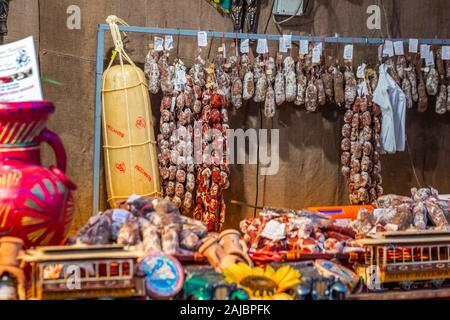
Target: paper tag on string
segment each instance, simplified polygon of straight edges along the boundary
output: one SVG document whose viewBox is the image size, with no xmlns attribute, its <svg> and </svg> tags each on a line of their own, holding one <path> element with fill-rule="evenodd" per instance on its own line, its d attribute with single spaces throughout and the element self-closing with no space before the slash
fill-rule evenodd
<svg viewBox="0 0 450 320">
<path fill-rule="evenodd" d="M 176 97 L 172 97 L 170 112 L 174 112 L 176 104 Z"/>
<path fill-rule="evenodd" d="M 323 42 L 319 42 L 316 46 L 320 51 L 320 55 L 322 55 L 323 51 Z"/>
<path fill-rule="evenodd" d="M 418 53 L 418 43 L 419 45 L 418 39 L 409 39 L 409 52 L 412 53 Z"/>
<path fill-rule="evenodd" d="M 403 41 L 398 41 L 394 42 L 394 47 L 395 55 L 399 56 L 404 55 L 404 48 Z"/>
<path fill-rule="evenodd" d="M 288 49 L 286 45 L 286 41 L 284 37 L 280 37 L 279 40 L 279 52 L 283 53 L 287 53 L 288 51 Z"/>
<path fill-rule="evenodd" d="M 442 55 L 441 53 L 442 60 L 450 60 L 450 46 L 444 46 L 440 49 L 442 50 Z"/>
<path fill-rule="evenodd" d="M 380 45 L 378 48 L 378 57 L 380 62 L 382 61 L 383 55 L 383 45 Z"/>
<path fill-rule="evenodd" d="M 299 45 L 299 54 L 306 55 L 308 53 L 309 49 L 309 41 L 307 40 L 300 40 Z"/>
<path fill-rule="evenodd" d="M 249 39 L 243 39 L 240 44 L 240 52 L 243 53 L 249 53 Z"/>
<path fill-rule="evenodd" d="M 427 59 L 429 57 L 430 53 L 430 46 L 426 44 L 421 44 L 420 47 L 420 55 L 422 59 Z"/>
<path fill-rule="evenodd" d="M 228 57 L 227 56 L 226 45 L 225 43 L 222 43 L 221 47 L 219 47 L 219 52 L 222 52 L 224 58 Z"/>
<path fill-rule="evenodd" d="M 320 48 L 316 46 L 316 47 L 313 48 L 312 55 L 312 63 L 319 63 L 321 59 L 321 52 Z"/>
<path fill-rule="evenodd" d="M 154 47 L 155 51 L 163 51 L 164 49 L 164 38 L 160 37 L 154 37 Z"/>
<path fill-rule="evenodd" d="M 287 49 L 291 49 L 292 47 L 292 35 L 284 35 L 283 34 L 284 44 Z"/>
<path fill-rule="evenodd" d="M 173 43 L 173 36 L 171 35 L 166 35 L 164 41 L 164 49 L 169 51 L 173 49 L 174 48 Z"/>
<path fill-rule="evenodd" d="M 386 40 L 384 45 L 383 54 L 389 57 L 393 57 L 394 55 L 394 51 L 393 42 L 389 40 Z"/>
<path fill-rule="evenodd" d="M 429 57 L 425 58 L 425 62 L 426 66 L 431 66 L 435 64 L 434 55 L 435 54 L 431 51 L 429 51 L 428 56 Z"/>
<path fill-rule="evenodd" d="M 199 31 L 198 34 L 198 46 L 201 47 L 206 47 L 208 43 L 207 36 L 207 32 L 203 31 Z"/>
<path fill-rule="evenodd" d="M 262 237 L 267 238 L 273 240 L 281 240 L 285 238 L 285 229 L 286 225 L 275 220 L 270 220 L 266 225 L 264 229 L 261 234 Z"/>
<path fill-rule="evenodd" d="M 344 49 L 344 53 L 343 58 L 346 60 L 353 60 L 353 54 L 354 46 L 351 44 L 347 45 L 345 45 Z"/>
<path fill-rule="evenodd" d="M 186 72 L 183 70 L 178 70 L 176 73 L 176 83 L 180 85 L 183 85 L 187 83 Z"/>
<path fill-rule="evenodd" d="M 267 39 L 258 39 L 257 46 L 257 50 L 256 50 L 258 54 L 264 54 L 268 52 L 268 50 Z"/>
<path fill-rule="evenodd" d="M 363 64 L 358 67 L 357 70 L 357 78 L 361 79 L 365 79 L 365 70 L 367 66 L 364 62 Z"/>
</svg>

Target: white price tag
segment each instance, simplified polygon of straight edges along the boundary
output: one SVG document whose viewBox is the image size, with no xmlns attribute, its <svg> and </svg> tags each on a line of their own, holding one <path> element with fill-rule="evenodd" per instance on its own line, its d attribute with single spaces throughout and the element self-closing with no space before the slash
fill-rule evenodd
<svg viewBox="0 0 450 320">
<path fill-rule="evenodd" d="M 285 229 L 286 225 L 284 223 L 280 223 L 275 220 L 270 220 L 266 225 L 264 229 L 261 234 L 261 236 L 272 240 L 281 240 L 285 238 Z"/>
<path fill-rule="evenodd" d="M 404 55 L 404 48 L 403 41 L 398 41 L 394 42 L 394 45 L 395 55 L 401 56 Z"/>
<path fill-rule="evenodd" d="M 316 46 L 316 47 L 313 48 L 312 55 L 312 63 L 319 63 L 321 59 L 321 52 L 320 48 Z"/>
<path fill-rule="evenodd" d="M 160 37 L 154 37 L 154 47 L 155 51 L 163 51 L 164 49 L 164 38 Z"/>
<path fill-rule="evenodd" d="M 444 46 L 440 49 L 442 50 L 442 55 L 441 53 L 442 60 L 450 60 L 450 46 Z"/>
<path fill-rule="evenodd" d="M 292 47 L 292 35 L 284 35 L 283 34 L 284 44 L 287 49 L 291 49 Z"/>
<path fill-rule="evenodd" d="M 198 46 L 201 47 L 206 47 L 208 43 L 207 36 L 207 32 L 203 31 L 199 31 L 198 34 Z"/>
<path fill-rule="evenodd" d="M 243 53 L 249 53 L 249 39 L 243 39 L 240 44 L 240 52 Z"/>
<path fill-rule="evenodd" d="M 425 58 L 425 62 L 426 66 L 431 66 L 435 64 L 434 55 L 435 54 L 431 51 L 430 51 L 427 58 Z"/>
<path fill-rule="evenodd" d="M 223 57 L 225 58 L 227 57 L 227 53 L 226 44 L 224 43 L 223 42 L 221 47 L 222 49 Z"/>
<path fill-rule="evenodd" d="M 279 39 L 279 52 L 284 53 L 288 52 L 288 49 L 286 45 L 285 39 L 286 38 L 282 37 L 280 38 Z"/>
<path fill-rule="evenodd" d="M 299 54 L 306 55 L 308 53 L 309 49 L 309 41 L 307 40 L 300 40 L 299 47 Z"/>
<path fill-rule="evenodd" d="M 418 53 L 418 43 L 419 45 L 418 39 L 409 39 L 409 52 L 412 53 Z"/>
<path fill-rule="evenodd" d="M 364 62 L 363 64 L 358 67 L 357 70 L 357 78 L 361 79 L 365 79 L 365 70 L 367 66 Z"/>
<path fill-rule="evenodd" d="M 165 36 L 164 45 L 164 49 L 169 51 L 173 49 L 174 45 L 173 47 L 173 36 L 171 35 L 167 35 Z"/>
<path fill-rule="evenodd" d="M 394 51 L 393 42 L 389 40 L 386 40 L 384 45 L 383 54 L 384 55 L 389 57 L 393 57 L 394 55 Z"/>
<path fill-rule="evenodd" d="M 380 45 L 378 48 L 378 57 L 380 62 L 382 61 L 383 55 L 383 45 Z"/>
<path fill-rule="evenodd" d="M 176 75 L 176 83 L 180 85 L 183 85 L 187 83 L 186 72 L 183 70 L 177 70 Z"/>
<path fill-rule="evenodd" d="M 426 44 L 421 44 L 420 47 L 420 54 L 422 59 L 427 59 L 429 57 L 430 53 L 430 46 Z"/>
<path fill-rule="evenodd" d="M 353 60 L 353 54 L 354 46 L 350 44 L 351 45 L 346 45 L 344 48 L 344 53 L 343 58 L 346 60 Z"/>
<path fill-rule="evenodd" d="M 258 54 L 264 54 L 268 52 L 268 48 L 267 39 L 258 39 L 257 46 L 257 50 L 256 50 Z"/>
<path fill-rule="evenodd" d="M 320 51 L 321 56 L 323 52 L 323 42 L 319 42 L 316 46 Z"/>
</svg>

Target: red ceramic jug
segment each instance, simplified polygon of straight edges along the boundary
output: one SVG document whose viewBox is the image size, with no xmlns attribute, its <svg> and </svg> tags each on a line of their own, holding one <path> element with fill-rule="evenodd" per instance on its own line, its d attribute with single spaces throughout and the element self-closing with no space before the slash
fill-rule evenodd
<svg viewBox="0 0 450 320">
<path fill-rule="evenodd" d="M 44 101 L 30 102 L 0 103 L 0 237 L 7 236 L 19 237 L 23 239 L 27 248 L 39 245 L 59 245 L 65 242 L 72 218 L 73 206 L 71 191 L 76 189 L 75 184 L 64 174 L 66 167 L 66 153 L 60 138 L 54 133 L 45 128 L 49 115 L 54 112 L 54 105 L 50 102 Z M 47 168 L 41 166 L 40 157 L 40 146 L 41 142 L 47 142 L 53 149 L 56 155 L 57 165 Z"/>
</svg>

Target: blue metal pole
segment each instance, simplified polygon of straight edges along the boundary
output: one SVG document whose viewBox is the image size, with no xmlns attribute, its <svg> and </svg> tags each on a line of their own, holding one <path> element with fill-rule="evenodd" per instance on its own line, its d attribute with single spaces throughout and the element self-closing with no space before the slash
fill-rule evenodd
<svg viewBox="0 0 450 320">
<path fill-rule="evenodd" d="M 292 35 L 292 41 L 307 40 L 314 42 L 360 44 L 383 44 L 386 40 L 401 41 L 408 43 L 409 39 L 393 38 L 394 39 L 355 37 L 331 37 L 309 36 Z M 132 26 L 120 26 L 119 29 L 124 32 L 162 34 L 186 36 L 197 36 L 198 30 L 179 29 L 161 28 L 142 27 Z M 278 41 L 281 35 L 267 34 L 251 34 L 241 33 L 225 32 L 207 31 L 208 37 L 236 39 L 265 39 L 273 41 Z M 419 39 L 419 44 L 450 45 L 450 39 L 439 39 Z M 109 26 L 105 24 L 100 25 L 100 30 L 108 30 Z"/>
<path fill-rule="evenodd" d="M 92 189 L 93 187 L 92 211 L 94 215 L 98 213 L 99 207 L 99 201 L 100 197 L 99 193 L 100 187 L 100 166 L 101 144 L 101 126 L 102 104 L 102 81 L 104 65 L 104 43 L 105 29 L 101 28 L 98 29 L 97 40 L 97 55 L 96 78 L 96 103 L 95 108 L 94 131 L 94 155 L 93 166 L 94 172 Z"/>
</svg>

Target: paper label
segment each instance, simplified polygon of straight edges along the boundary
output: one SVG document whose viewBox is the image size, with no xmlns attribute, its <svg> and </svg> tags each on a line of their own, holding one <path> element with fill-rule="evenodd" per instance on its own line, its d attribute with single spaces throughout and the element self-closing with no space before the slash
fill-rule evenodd
<svg viewBox="0 0 450 320">
<path fill-rule="evenodd" d="M 316 47 L 313 48 L 312 55 L 312 63 L 319 63 L 321 59 L 321 52 L 320 48 L 316 46 Z"/>
<path fill-rule="evenodd" d="M 323 52 L 323 42 L 319 42 L 316 46 L 320 51 L 321 56 Z"/>
<path fill-rule="evenodd" d="M 163 51 L 164 49 L 164 38 L 160 37 L 154 37 L 154 47 L 155 51 Z"/>
<path fill-rule="evenodd" d="M 23 101 L 39 101 L 43 100 L 40 75 L 36 55 L 33 37 L 27 38 L 0 46 L 0 77 L 3 81 L 0 81 L 0 101 L 16 102 Z"/>
<path fill-rule="evenodd" d="M 365 79 L 365 70 L 367 66 L 364 62 L 363 64 L 358 67 L 357 70 L 357 78 L 361 79 Z"/>
<path fill-rule="evenodd" d="M 268 52 L 268 48 L 267 39 L 258 39 L 257 46 L 257 53 L 260 54 L 264 54 Z"/>
<path fill-rule="evenodd" d="M 383 54 L 384 56 L 393 57 L 394 55 L 394 51 L 393 42 L 389 40 L 386 40 L 384 45 Z"/>
<path fill-rule="evenodd" d="M 442 55 L 441 53 L 442 60 L 450 60 L 450 46 L 443 46 L 442 49 Z"/>
<path fill-rule="evenodd" d="M 378 57 L 380 62 L 382 61 L 383 55 L 383 45 L 380 45 L 378 48 Z"/>
<path fill-rule="evenodd" d="M 206 47 L 208 43 L 207 36 L 207 32 L 205 31 L 199 31 L 198 34 L 198 46 L 201 47 Z"/>
<path fill-rule="evenodd" d="M 395 55 L 399 55 L 398 56 L 404 55 L 404 48 L 403 41 L 397 41 L 395 42 L 394 43 L 394 47 Z"/>
<path fill-rule="evenodd" d="M 307 40 L 300 40 L 299 45 L 299 54 L 306 55 L 308 53 L 309 49 L 309 41 Z"/>
<path fill-rule="evenodd" d="M 165 50 L 168 50 L 169 51 L 173 49 L 174 48 L 173 43 L 173 36 L 171 35 L 166 35 L 165 37 L 164 46 Z"/>
<path fill-rule="evenodd" d="M 284 44 L 287 49 L 291 49 L 292 47 L 292 35 L 284 35 L 283 34 Z"/>
<path fill-rule="evenodd" d="M 172 97 L 171 109 L 169 110 L 172 112 L 174 112 L 176 104 L 176 97 Z"/>
<path fill-rule="evenodd" d="M 412 53 L 417 53 L 418 51 L 418 39 L 409 39 L 409 52 Z"/>
<path fill-rule="evenodd" d="M 344 49 L 344 53 L 343 58 L 347 60 L 353 60 L 353 52 L 354 46 L 350 44 L 351 45 L 345 45 Z"/>
<path fill-rule="evenodd" d="M 187 83 L 186 72 L 183 70 L 177 70 L 176 75 L 176 83 L 180 85 L 183 85 Z"/>
<path fill-rule="evenodd" d="M 281 240 L 285 238 L 285 225 L 284 223 L 280 223 L 274 220 L 270 220 L 266 225 L 262 233 L 261 232 L 261 236 L 272 240 Z"/>
<path fill-rule="evenodd" d="M 245 39 L 241 41 L 240 46 L 240 52 L 243 53 L 249 53 L 249 39 Z"/>
<path fill-rule="evenodd" d="M 427 59 L 429 57 L 430 53 L 430 46 L 426 44 L 421 44 L 420 47 L 420 54 L 422 59 Z"/>
<path fill-rule="evenodd" d="M 286 38 L 283 37 L 279 38 L 279 52 L 283 53 L 287 53 L 288 51 L 288 49 L 286 45 L 285 39 Z"/>
<path fill-rule="evenodd" d="M 431 51 L 430 51 L 427 58 L 425 58 L 425 62 L 426 66 L 431 66 L 435 64 L 434 55 L 435 54 Z"/>
<path fill-rule="evenodd" d="M 113 211 L 112 218 L 113 222 L 115 222 L 121 224 L 125 223 L 128 219 L 130 212 L 126 210 L 120 209 L 114 209 Z"/>
</svg>

